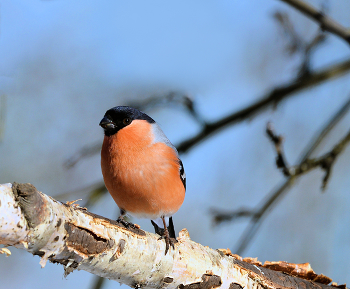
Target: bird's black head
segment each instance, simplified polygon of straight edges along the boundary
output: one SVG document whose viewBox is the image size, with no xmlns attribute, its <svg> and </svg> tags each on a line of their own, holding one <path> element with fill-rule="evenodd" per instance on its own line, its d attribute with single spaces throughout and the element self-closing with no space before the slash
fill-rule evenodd
<svg viewBox="0 0 350 289">
<path fill-rule="evenodd" d="M 146 114 L 134 108 L 126 106 L 118 106 L 108 110 L 105 114 L 99 125 L 103 128 L 106 136 L 110 136 L 115 134 L 121 129 L 131 124 L 133 120 L 145 120 L 151 123 L 156 122 L 150 117 Z"/>
</svg>

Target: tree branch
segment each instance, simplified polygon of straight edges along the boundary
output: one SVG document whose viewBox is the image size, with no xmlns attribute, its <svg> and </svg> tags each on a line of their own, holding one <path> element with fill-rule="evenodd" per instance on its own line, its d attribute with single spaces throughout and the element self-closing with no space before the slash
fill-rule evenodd
<svg viewBox="0 0 350 289">
<path fill-rule="evenodd" d="M 196 135 L 180 143 L 177 148 L 180 153 L 185 153 L 199 143 L 215 133 L 229 125 L 232 125 L 244 120 L 254 117 L 263 111 L 269 108 L 274 107 L 281 101 L 289 97 L 298 92 L 324 82 L 341 76 L 350 70 L 350 58 L 340 63 L 335 64 L 309 74 L 306 74 L 283 86 L 280 86 L 273 89 L 267 94 L 261 97 L 258 101 L 215 122 L 209 123 L 205 122 L 196 111 L 196 117 L 203 125 L 201 131 Z M 90 156 L 100 151 L 101 143 L 97 143 L 85 147 L 65 161 L 65 167 L 72 167 L 83 158 Z"/>
<path fill-rule="evenodd" d="M 244 215 L 239 213 L 243 210 L 238 210 L 228 213 L 222 213 L 218 216 L 214 215 L 213 217 L 215 221 L 224 221 L 235 220 L 240 217 L 251 217 L 250 222 L 240 239 L 238 243 L 237 248 L 234 252 L 241 255 L 242 253 L 250 243 L 257 232 L 263 220 L 277 203 L 288 191 L 295 181 L 301 174 L 296 175 L 289 175 L 284 183 L 276 190 L 270 193 L 261 204 L 258 205 L 257 208 L 251 209 L 249 215 L 248 209 L 244 210 Z M 307 161 L 310 156 L 321 142 L 342 118 L 350 108 L 350 99 L 348 99 L 346 103 L 342 106 L 326 124 L 322 130 L 318 134 L 315 138 L 313 138 L 308 146 L 306 151 L 302 156 L 297 166 L 301 167 L 301 165 Z M 347 135 L 328 153 L 336 152 L 337 156 L 343 150 L 348 142 L 350 137 L 348 131 Z M 330 173 L 326 174 L 326 178 L 322 182 L 327 182 Z M 335 159 L 329 164 L 333 165 Z M 326 153 L 323 157 L 324 159 L 327 155 Z M 322 160 L 322 157 L 318 158 Z"/>
<path fill-rule="evenodd" d="M 329 277 L 315 274 L 308 265 L 301 266 L 308 269 L 300 275 L 295 269 L 299 268 L 301 264 L 290 264 L 281 262 L 267 263 L 263 265 L 254 258 L 243 259 L 224 250 L 214 250 L 191 241 L 186 228 L 181 231 L 174 249 L 164 256 L 165 242 L 156 235 L 137 229 L 127 229 L 122 224 L 91 213 L 72 202 L 64 204 L 53 199 L 48 196 L 37 191 L 35 187 L 29 184 L 14 184 L 0 185 L 0 244 L 19 248 L 41 257 L 40 263 L 43 268 L 47 261 L 63 265 L 66 275 L 77 269 L 86 271 L 133 287 L 152 288 L 180 288 L 184 289 L 195 288 L 286 288 L 332 288 L 325 285 L 332 281 Z M 311 273 L 313 282 L 287 275 L 268 269 L 278 265 L 280 269 L 284 267 L 288 269 L 290 274 L 294 273 L 305 278 Z"/>
<path fill-rule="evenodd" d="M 321 29 L 327 31 L 340 37 L 350 45 L 350 30 L 344 27 L 340 24 L 331 18 L 304 1 L 298 0 L 280 0 L 288 4 L 296 9 L 308 17 L 314 20 L 319 24 Z"/>
<path fill-rule="evenodd" d="M 311 66 L 310 64 L 312 55 L 321 44 L 325 42 L 326 36 L 324 32 L 320 29 L 316 32 L 315 36 L 310 40 L 305 40 L 297 33 L 293 24 L 290 20 L 289 15 L 285 12 L 277 11 L 273 14 L 274 18 L 283 30 L 286 37 L 289 43 L 286 46 L 286 51 L 291 55 L 297 52 L 299 52 L 302 58 L 299 69 L 298 76 L 301 77 L 311 73 Z"/>
<path fill-rule="evenodd" d="M 228 125 L 231 125 L 252 117 L 266 109 L 274 106 L 284 99 L 291 96 L 297 92 L 340 76 L 350 70 L 350 59 L 349 59 L 341 63 L 329 66 L 313 73 L 305 75 L 302 77 L 286 85 L 275 88 L 269 93 L 261 98 L 260 100 L 249 106 L 215 122 L 207 123 L 197 135 L 181 143 L 177 147 L 178 151 L 182 153 L 187 151 L 205 139 Z"/>
<path fill-rule="evenodd" d="M 322 189 L 325 189 L 327 182 L 329 178 L 332 167 L 335 161 L 339 154 L 343 151 L 350 140 L 350 130 L 339 143 L 334 146 L 332 150 L 320 157 L 310 159 L 309 157 L 299 164 L 294 166 L 288 167 L 286 163 L 285 158 L 282 151 L 282 140 L 281 136 L 277 136 L 274 132 L 271 126 L 268 123 L 267 129 L 267 133 L 270 138 L 275 145 L 275 147 L 277 154 L 276 163 L 278 168 L 281 168 L 285 176 L 289 177 L 293 177 L 301 175 L 306 173 L 318 167 L 320 167 L 326 171 L 325 177 L 324 177 L 322 185 Z M 349 101 L 347 107 L 350 103 Z"/>
<path fill-rule="evenodd" d="M 198 113 L 195 107 L 195 104 L 192 98 L 187 94 L 177 91 L 171 91 L 165 95 L 158 95 L 152 96 L 144 100 L 128 103 L 129 106 L 134 107 L 140 110 L 144 110 L 150 107 L 153 107 L 161 105 L 169 106 L 169 104 L 179 104 L 186 109 L 189 114 L 199 123 L 203 123 L 203 119 Z"/>
<path fill-rule="evenodd" d="M 283 137 L 274 133 L 274 130 L 271 123 L 267 124 L 266 132 L 272 142 L 274 143 L 276 152 L 277 152 L 276 163 L 277 167 L 281 169 L 285 176 L 287 176 L 287 177 L 291 175 L 290 170 L 288 167 L 283 151 L 282 142 L 283 144 Z"/>
</svg>

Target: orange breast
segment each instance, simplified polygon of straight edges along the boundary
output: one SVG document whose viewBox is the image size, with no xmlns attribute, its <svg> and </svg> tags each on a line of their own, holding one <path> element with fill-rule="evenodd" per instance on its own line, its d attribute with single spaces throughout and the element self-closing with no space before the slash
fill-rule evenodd
<svg viewBox="0 0 350 289">
<path fill-rule="evenodd" d="M 153 137 L 150 124 L 142 120 L 134 120 L 130 125 L 122 129 L 114 135 L 109 137 L 105 136 L 101 153 L 101 166 L 106 187 L 119 207 L 138 217 L 154 219 L 163 216 L 170 216 L 176 212 L 182 204 L 185 196 L 185 189 L 179 175 L 179 165 L 177 155 L 173 149 L 163 143 L 152 143 Z"/>
</svg>

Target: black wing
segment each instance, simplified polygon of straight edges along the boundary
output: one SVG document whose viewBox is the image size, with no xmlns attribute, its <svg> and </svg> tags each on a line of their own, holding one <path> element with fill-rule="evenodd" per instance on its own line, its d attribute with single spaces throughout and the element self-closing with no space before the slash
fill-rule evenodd
<svg viewBox="0 0 350 289">
<path fill-rule="evenodd" d="M 186 176 L 183 165 L 182 161 L 179 159 L 178 159 L 180 167 L 179 171 L 180 173 L 180 178 L 185 188 L 186 191 Z"/>
</svg>

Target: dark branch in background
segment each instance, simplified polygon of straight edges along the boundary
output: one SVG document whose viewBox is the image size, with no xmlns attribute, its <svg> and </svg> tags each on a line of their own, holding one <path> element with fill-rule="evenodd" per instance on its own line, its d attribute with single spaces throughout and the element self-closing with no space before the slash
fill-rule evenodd
<svg viewBox="0 0 350 289">
<path fill-rule="evenodd" d="M 205 122 L 199 116 L 198 118 L 203 125 L 202 130 L 196 135 L 182 142 L 176 146 L 180 153 L 184 153 L 186 152 L 205 139 L 229 125 L 233 125 L 247 119 L 250 119 L 269 108 L 275 108 L 278 103 L 283 100 L 294 95 L 296 93 L 313 86 L 322 84 L 326 81 L 339 77 L 350 71 L 350 58 L 338 64 L 332 65 L 304 76 L 295 80 L 288 84 L 274 88 L 267 94 L 254 103 L 223 118 L 215 122 L 209 123 Z M 70 168 L 77 164 L 81 159 L 95 154 L 100 151 L 102 145 L 101 142 L 85 147 L 65 161 L 65 166 Z"/>
<path fill-rule="evenodd" d="M 346 72 L 350 70 L 350 58 L 342 63 L 329 66 L 326 68 L 317 71 L 296 80 L 286 85 L 277 87 L 269 93 L 261 98 L 260 100 L 249 106 L 215 122 L 209 123 L 195 136 L 179 144 L 177 148 L 179 152 L 184 153 L 208 137 L 222 129 L 228 125 L 232 125 L 239 122 L 253 117 L 267 108 L 274 107 L 282 100 L 293 95 L 297 92 L 299 92 L 305 89 L 324 82 L 331 79 L 338 77 Z"/>
<path fill-rule="evenodd" d="M 275 134 L 271 125 L 272 124 L 267 124 L 267 133 L 273 143 L 274 143 L 277 154 L 276 161 L 277 167 L 282 169 L 285 176 L 290 177 L 294 177 L 299 175 L 304 174 L 313 169 L 320 167 L 326 172 L 322 185 L 322 189 L 325 190 L 331 171 L 332 167 L 338 155 L 342 152 L 344 148 L 350 140 L 350 130 L 348 133 L 332 150 L 320 157 L 316 158 L 305 158 L 305 160 L 298 165 L 290 167 L 288 167 L 285 158 L 283 154 L 282 145 L 282 137 Z M 350 106 L 350 100 L 342 107 L 341 111 L 347 111 Z"/>
<path fill-rule="evenodd" d="M 305 159 L 309 158 L 322 141 L 330 132 L 342 118 L 343 118 L 350 108 L 350 100 L 349 98 L 344 104 L 330 120 L 328 124 L 321 131 L 318 135 L 318 137 L 311 141 L 310 145 L 306 148 L 299 162 L 301 162 Z"/>
<path fill-rule="evenodd" d="M 350 30 L 344 27 L 321 11 L 315 8 L 309 4 L 303 1 L 299 0 L 280 0 L 293 7 L 308 17 L 319 23 L 321 30 L 327 31 L 340 37 L 350 45 Z"/>
<path fill-rule="evenodd" d="M 248 210 L 243 214 L 240 215 L 241 210 L 234 211 L 226 214 L 220 213 L 213 216 L 214 220 L 230 221 L 239 219 L 237 217 L 251 217 L 251 220 L 239 241 L 237 248 L 234 252 L 240 255 L 251 242 L 262 222 L 267 215 L 277 203 L 288 191 L 288 190 L 296 179 L 304 173 L 321 165 L 322 168 L 326 170 L 326 175 L 322 184 L 326 184 L 328 180 L 329 174 L 336 158 L 345 148 L 350 141 L 350 130 L 346 135 L 337 145 L 335 145 L 331 151 L 318 158 L 311 159 L 311 166 L 309 157 L 315 150 L 321 142 L 350 109 L 350 98 L 335 114 L 327 123 L 325 126 L 315 138 L 311 140 L 310 144 L 298 163 L 294 168 L 300 168 L 300 173 L 288 176 L 286 181 L 275 191 L 273 191 L 270 195 L 266 197 L 264 201 L 254 209 L 250 209 L 250 215 Z M 307 168 L 304 172 L 301 168 L 303 164 L 307 164 Z M 325 168 L 320 164 L 325 163 Z M 277 137 L 273 132 L 274 138 Z M 279 140 L 274 140 L 273 142 L 278 141 Z"/>
<path fill-rule="evenodd" d="M 324 32 L 320 29 L 313 38 L 309 41 L 304 40 L 296 31 L 292 22 L 291 22 L 288 14 L 280 11 L 276 11 L 273 15 L 274 18 L 283 30 L 284 35 L 287 39 L 289 43 L 286 47 L 287 52 L 290 56 L 298 52 L 302 55 L 302 59 L 298 74 L 297 76 L 301 78 L 311 73 L 310 63 L 311 55 L 319 46 L 325 42 L 326 37 Z"/>
<path fill-rule="evenodd" d="M 102 144 L 101 142 L 97 142 L 97 143 L 84 146 L 83 148 L 79 150 L 79 151 L 64 162 L 64 166 L 67 168 L 71 168 L 76 165 L 79 161 L 87 157 L 94 155 L 101 150 Z"/>
<path fill-rule="evenodd" d="M 276 11 L 273 15 L 273 17 L 277 22 L 282 29 L 283 31 L 283 35 L 287 40 L 289 42 L 285 49 L 288 54 L 291 55 L 295 54 L 298 51 L 303 50 L 305 44 L 301 37 L 297 33 L 294 27 L 294 26 L 290 20 L 289 16 L 286 12 Z"/>
<path fill-rule="evenodd" d="M 313 51 L 314 52 L 319 46 L 319 45 L 324 43 L 326 39 L 326 37 L 322 30 L 317 32 L 317 33 L 310 43 L 307 43 L 304 49 L 304 58 L 298 74 L 300 78 L 311 73 L 310 62 L 311 56 Z"/>
<path fill-rule="evenodd" d="M 241 208 L 235 211 L 231 212 L 224 212 L 221 210 L 216 209 L 212 208 L 211 210 L 210 208 L 210 212 L 213 216 L 213 224 L 216 225 L 226 221 L 231 221 L 231 222 L 244 217 L 254 217 L 255 213 L 249 208 Z"/>
<path fill-rule="evenodd" d="M 266 132 L 269 137 L 274 144 L 277 153 L 276 162 L 277 167 L 281 169 L 285 176 L 287 176 L 287 177 L 291 175 L 287 164 L 284 156 L 282 144 L 283 142 L 283 137 L 275 134 L 271 122 L 267 124 Z"/>
<path fill-rule="evenodd" d="M 170 91 L 168 94 L 159 96 L 158 95 L 152 96 L 145 100 L 141 101 L 130 102 L 128 105 L 132 107 L 136 108 L 140 110 L 146 110 L 149 108 L 153 108 L 157 106 L 169 106 L 169 104 L 178 104 L 186 108 L 187 112 L 198 122 L 204 124 L 204 121 L 195 108 L 195 104 L 192 98 L 187 94 L 175 91 Z"/>
<path fill-rule="evenodd" d="M 105 186 L 103 181 L 101 181 L 75 191 L 71 191 L 64 193 L 60 194 L 56 194 L 55 197 L 58 200 L 63 202 L 68 200 L 72 198 L 72 194 L 73 195 L 78 198 L 80 197 L 84 199 L 85 202 L 82 203 L 82 207 L 88 207 L 93 205 L 100 199 L 103 194 L 107 193 L 107 190 Z M 86 197 L 88 199 L 85 201 Z"/>
</svg>

